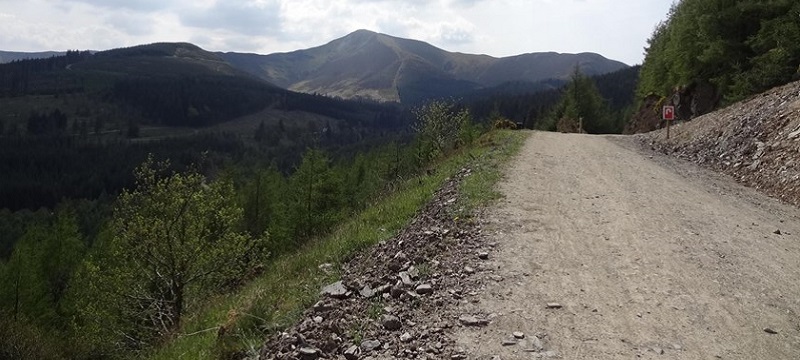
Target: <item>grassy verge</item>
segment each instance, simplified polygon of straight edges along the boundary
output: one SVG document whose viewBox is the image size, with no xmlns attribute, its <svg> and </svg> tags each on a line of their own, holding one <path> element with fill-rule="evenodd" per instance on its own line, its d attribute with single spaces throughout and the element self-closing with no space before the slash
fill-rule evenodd
<svg viewBox="0 0 800 360">
<path fill-rule="evenodd" d="M 224 357 L 233 354 L 255 357 L 266 334 L 274 333 L 296 321 L 304 310 L 318 300 L 318 293 L 321 286 L 337 277 L 336 273 L 327 274 L 319 269 L 320 264 L 331 263 L 335 268 L 356 251 L 393 236 L 408 223 L 446 179 L 465 166 L 471 167 L 474 173 L 462 183 L 466 210 L 485 205 L 499 197 L 493 186 L 501 177 L 502 165 L 519 150 L 527 133 L 506 131 L 497 131 L 485 135 L 474 145 L 440 162 L 432 175 L 410 179 L 395 193 L 344 223 L 330 235 L 310 244 L 294 254 L 282 257 L 270 264 L 262 275 L 237 292 L 209 300 L 207 306 L 187 316 L 183 323 L 183 334 L 153 351 L 148 357 L 152 359 L 207 359 Z"/>
</svg>

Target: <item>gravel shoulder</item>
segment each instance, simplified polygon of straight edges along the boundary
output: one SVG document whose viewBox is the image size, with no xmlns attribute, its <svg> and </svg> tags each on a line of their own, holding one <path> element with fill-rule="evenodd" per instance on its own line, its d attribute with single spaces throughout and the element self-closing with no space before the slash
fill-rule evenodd
<svg viewBox="0 0 800 360">
<path fill-rule="evenodd" d="M 500 188 L 505 198 L 485 215 L 483 228 L 489 242 L 498 244 L 478 277 L 485 277 L 477 298 L 460 306 L 461 312 L 490 314 L 490 323 L 483 327 L 462 327 L 455 330 L 456 343 L 473 359 L 524 359 L 548 357 L 570 359 L 630 359 L 634 357 L 660 359 L 800 359 L 800 211 L 690 163 L 643 149 L 632 137 L 598 136 L 534 132 L 511 165 Z M 514 339 L 512 332 L 524 332 L 524 339 Z"/>
</svg>

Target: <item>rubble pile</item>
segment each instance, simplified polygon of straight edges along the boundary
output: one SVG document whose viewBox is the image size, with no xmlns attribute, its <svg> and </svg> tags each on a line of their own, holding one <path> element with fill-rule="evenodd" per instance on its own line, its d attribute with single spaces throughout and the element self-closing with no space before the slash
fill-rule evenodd
<svg viewBox="0 0 800 360">
<path fill-rule="evenodd" d="M 486 244 L 479 225 L 470 219 L 460 219 L 459 214 L 463 213 L 459 203 L 458 184 L 463 178 L 472 175 L 470 169 L 463 169 L 453 178 L 449 179 L 411 223 L 396 236 L 357 254 L 342 266 L 341 280 L 324 287 L 321 292 L 321 300 L 305 312 L 300 323 L 267 340 L 260 353 L 261 359 L 383 359 L 406 358 L 414 359 L 465 358 L 463 351 L 455 348 L 455 343 L 448 335 L 451 329 L 460 326 L 485 326 L 488 322 L 483 314 L 466 314 L 458 312 L 458 304 L 476 300 L 481 283 L 475 273 L 492 271 L 484 263 L 492 246 Z"/>
<path fill-rule="evenodd" d="M 753 97 L 720 110 L 672 127 L 669 141 L 664 129 L 645 134 L 636 135 L 641 142 L 660 152 L 674 155 L 727 174 L 743 183 L 796 206 L 800 206 L 800 82 L 794 82 Z"/>
</svg>

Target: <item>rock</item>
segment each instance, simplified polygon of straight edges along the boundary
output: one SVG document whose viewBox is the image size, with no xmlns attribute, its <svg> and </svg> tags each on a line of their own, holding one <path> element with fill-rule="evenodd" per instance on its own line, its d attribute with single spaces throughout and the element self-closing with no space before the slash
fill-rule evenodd
<svg viewBox="0 0 800 360">
<path fill-rule="evenodd" d="M 563 307 L 560 303 L 552 302 L 551 303 L 547 303 L 546 306 L 549 309 L 560 309 Z"/>
<path fill-rule="evenodd" d="M 323 317 L 319 316 L 315 316 L 313 319 L 314 322 L 318 324 L 323 322 Z"/>
<path fill-rule="evenodd" d="M 483 326 L 488 325 L 489 321 L 485 319 L 470 315 L 463 315 L 459 317 L 459 321 L 462 325 L 467 326 Z"/>
<path fill-rule="evenodd" d="M 515 339 L 507 339 L 502 342 L 503 347 L 504 346 L 510 346 L 517 345 L 518 341 Z"/>
<path fill-rule="evenodd" d="M 525 338 L 525 334 L 522 332 L 514 332 L 513 334 L 514 338 L 519 339 L 523 339 Z"/>
<path fill-rule="evenodd" d="M 390 262 L 388 266 L 389 269 L 394 272 L 402 270 L 403 266 L 403 263 L 400 261 L 396 259 Z"/>
<path fill-rule="evenodd" d="M 466 354 L 454 354 L 449 358 L 452 360 L 464 360 L 468 358 Z"/>
<path fill-rule="evenodd" d="M 371 289 L 369 285 L 365 285 L 359 292 L 360 295 L 365 298 L 370 298 L 376 295 L 376 291 L 372 289 Z"/>
<path fill-rule="evenodd" d="M 387 292 L 391 289 L 391 285 L 390 284 L 386 284 L 376 288 L 373 290 L 375 294 L 382 294 Z"/>
<path fill-rule="evenodd" d="M 358 360 L 361 353 L 361 351 L 359 347 L 355 345 L 351 345 L 344 353 L 344 357 L 348 360 Z"/>
<path fill-rule="evenodd" d="M 313 310 L 316 312 L 327 312 L 333 309 L 334 309 L 334 307 L 328 304 L 323 301 L 319 301 L 313 305 Z"/>
<path fill-rule="evenodd" d="M 348 291 L 341 280 L 326 286 L 322 289 L 321 295 L 327 296 L 338 299 L 344 299 L 348 297 Z"/>
<path fill-rule="evenodd" d="M 404 294 L 405 292 L 403 289 L 401 280 L 400 282 L 399 280 L 396 285 L 391 288 L 390 293 L 393 298 L 398 298 Z"/>
<path fill-rule="evenodd" d="M 384 328 L 391 331 L 400 329 L 402 327 L 402 323 L 399 318 L 393 315 L 390 315 L 386 314 L 384 315 L 383 315 L 381 323 Z"/>
<path fill-rule="evenodd" d="M 403 284 L 407 286 L 411 286 L 414 284 L 408 272 L 402 271 L 404 272 L 400 272 L 398 276 L 399 276 Z"/>
<path fill-rule="evenodd" d="M 433 293 L 433 289 L 431 284 L 422 284 L 416 287 L 415 292 L 421 295 L 424 295 Z"/>
<path fill-rule="evenodd" d="M 298 351 L 299 354 L 302 360 L 314 360 L 319 358 L 320 356 L 320 352 L 318 349 L 311 347 L 301 347 Z"/>
<path fill-rule="evenodd" d="M 419 271 L 415 266 L 411 266 L 407 271 L 408 275 L 413 279 L 415 279 L 419 278 Z"/>
<path fill-rule="evenodd" d="M 372 351 L 380 347 L 382 343 L 378 340 L 363 340 L 361 344 L 361 349 L 366 352 Z"/>
<path fill-rule="evenodd" d="M 658 347 L 653 347 L 652 349 L 656 354 L 661 355 L 665 354 L 665 352 L 662 348 Z"/>
<path fill-rule="evenodd" d="M 475 271 L 475 269 L 469 266 L 465 266 L 464 268 L 464 272 L 468 274 L 473 274 Z"/>
<path fill-rule="evenodd" d="M 773 233 L 777 235 L 782 235 L 782 232 L 778 229 L 779 230 L 775 230 Z"/>
<path fill-rule="evenodd" d="M 413 336 L 410 333 L 406 332 L 399 337 L 400 341 L 404 343 L 407 343 L 413 340 Z"/>
<path fill-rule="evenodd" d="M 767 327 L 762 330 L 765 332 L 771 334 L 778 334 L 778 332 L 771 328 Z"/>
<path fill-rule="evenodd" d="M 478 253 L 478 258 L 482 260 L 487 260 L 489 257 L 489 253 L 484 251 Z"/>
<path fill-rule="evenodd" d="M 545 348 L 544 347 L 539 337 L 535 336 L 534 336 L 529 339 L 530 343 L 530 347 L 536 351 L 537 352 L 541 351 Z"/>
</svg>

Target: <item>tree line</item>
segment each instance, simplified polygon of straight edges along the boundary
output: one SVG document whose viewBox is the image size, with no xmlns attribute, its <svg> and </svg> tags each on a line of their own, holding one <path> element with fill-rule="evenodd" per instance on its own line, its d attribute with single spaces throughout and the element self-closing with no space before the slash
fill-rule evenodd
<svg viewBox="0 0 800 360">
<path fill-rule="evenodd" d="M 640 98 L 653 94 L 664 97 L 671 96 L 676 88 L 686 87 L 699 82 L 712 83 L 722 101 L 733 102 L 799 78 L 800 77 L 800 2 L 792 0 L 757 1 L 753 0 L 683 0 L 673 4 L 666 20 L 658 25 L 649 39 L 637 92 Z"/>
</svg>

